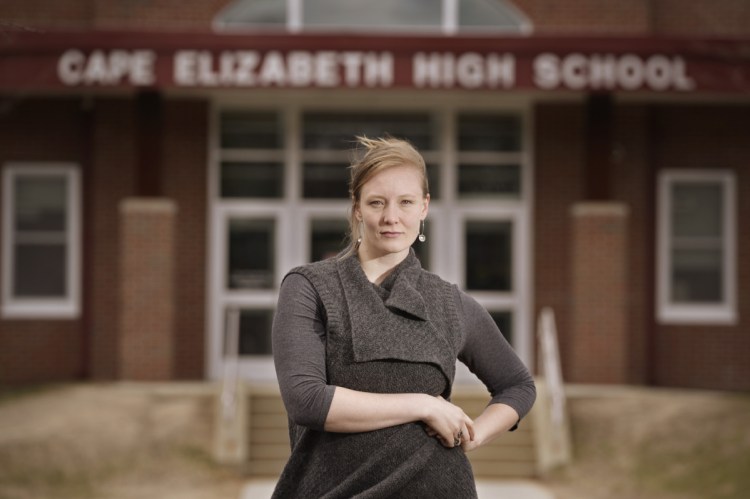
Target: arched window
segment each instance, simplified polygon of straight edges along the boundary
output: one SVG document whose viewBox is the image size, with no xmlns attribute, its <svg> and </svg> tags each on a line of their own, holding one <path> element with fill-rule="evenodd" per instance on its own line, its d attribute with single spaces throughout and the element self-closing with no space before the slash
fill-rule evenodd
<svg viewBox="0 0 750 499">
<path fill-rule="evenodd" d="M 528 18 L 506 0 L 278 0 L 235 0 L 216 15 L 214 25 L 217 30 L 236 30 L 259 29 L 299 31 L 391 31 L 457 33 L 530 33 L 532 25 Z"/>
<path fill-rule="evenodd" d="M 285 28 L 288 23 L 288 0 L 235 0 L 222 9 L 213 20 L 214 28 L 221 30 L 228 29 L 279 28 Z"/>
</svg>

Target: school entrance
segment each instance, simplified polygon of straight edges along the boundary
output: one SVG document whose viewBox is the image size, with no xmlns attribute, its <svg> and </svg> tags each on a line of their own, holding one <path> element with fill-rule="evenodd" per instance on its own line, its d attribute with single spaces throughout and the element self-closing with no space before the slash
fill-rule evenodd
<svg viewBox="0 0 750 499">
<path fill-rule="evenodd" d="M 271 329 L 279 286 L 285 273 L 294 266 L 334 256 L 343 248 L 350 204 L 347 189 L 348 171 L 355 135 L 374 137 L 386 134 L 410 140 L 426 158 L 431 192 L 430 210 L 426 223 L 427 241 L 413 246 L 425 268 L 458 285 L 485 306 L 523 360 L 530 366 L 533 353 L 530 279 L 531 257 L 532 129 L 530 100 L 480 92 L 458 95 L 439 92 L 360 92 L 260 92 L 240 98 L 223 97 L 213 102 L 208 184 L 210 189 L 208 374 L 211 379 L 221 378 L 230 361 L 242 378 L 256 381 L 276 379 L 271 354 Z M 463 368 L 457 374 L 459 380 L 474 378 Z"/>
</svg>

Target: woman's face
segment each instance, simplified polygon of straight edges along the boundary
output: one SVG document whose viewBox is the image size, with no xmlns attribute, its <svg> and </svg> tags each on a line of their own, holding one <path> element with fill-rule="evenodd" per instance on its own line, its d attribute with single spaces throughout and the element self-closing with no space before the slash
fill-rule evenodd
<svg viewBox="0 0 750 499">
<path fill-rule="evenodd" d="M 399 166 L 386 169 L 373 177 L 362 186 L 360 199 L 355 208 L 355 214 L 363 226 L 362 240 L 359 247 L 360 254 L 369 258 L 375 258 L 391 254 L 406 254 L 418 235 L 421 221 L 426 217 L 428 211 L 429 195 L 423 197 L 421 177 L 417 169 L 410 166 Z"/>
</svg>

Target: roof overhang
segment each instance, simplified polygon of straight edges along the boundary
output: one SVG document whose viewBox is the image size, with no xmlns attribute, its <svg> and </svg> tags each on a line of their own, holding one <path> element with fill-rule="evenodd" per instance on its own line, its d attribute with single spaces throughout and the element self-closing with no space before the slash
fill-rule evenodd
<svg viewBox="0 0 750 499">
<path fill-rule="evenodd" d="M 501 37 L 299 34 L 223 34 L 208 32 L 143 32 L 89 31 L 85 32 L 5 32 L 0 40 L 0 91 L 48 91 L 64 89 L 176 89 L 293 89 L 320 88 L 339 89 L 493 90 L 505 92 L 518 90 L 684 94 L 711 93 L 750 93 L 750 40 L 643 37 L 518 36 Z"/>
</svg>

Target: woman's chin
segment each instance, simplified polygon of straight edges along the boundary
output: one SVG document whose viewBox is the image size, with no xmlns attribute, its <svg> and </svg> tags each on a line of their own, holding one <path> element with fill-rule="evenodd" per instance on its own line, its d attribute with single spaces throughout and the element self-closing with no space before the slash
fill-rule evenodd
<svg viewBox="0 0 750 499">
<path fill-rule="evenodd" d="M 393 241 L 380 241 L 379 244 L 375 245 L 369 249 L 368 253 L 374 256 L 384 256 L 392 254 L 397 254 L 408 251 L 411 245 L 401 240 L 395 240 Z"/>
</svg>

